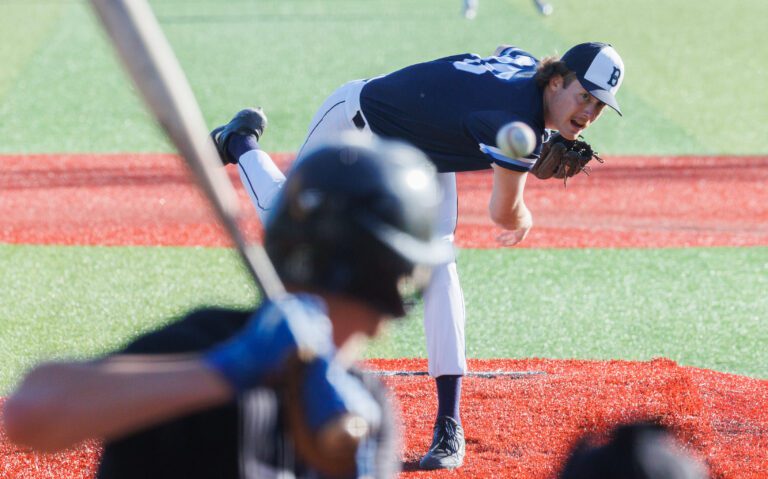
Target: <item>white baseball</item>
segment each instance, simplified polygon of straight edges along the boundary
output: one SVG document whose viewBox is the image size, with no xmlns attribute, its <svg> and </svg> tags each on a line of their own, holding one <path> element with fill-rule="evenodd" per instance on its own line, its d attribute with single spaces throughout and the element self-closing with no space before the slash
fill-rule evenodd
<svg viewBox="0 0 768 479">
<path fill-rule="evenodd" d="M 512 158 L 523 158 L 529 156 L 533 151 L 536 146 L 536 138 L 532 129 L 526 124 L 520 121 L 516 121 L 507 124 L 500 128 L 496 137 L 497 146 L 504 154 Z"/>
</svg>

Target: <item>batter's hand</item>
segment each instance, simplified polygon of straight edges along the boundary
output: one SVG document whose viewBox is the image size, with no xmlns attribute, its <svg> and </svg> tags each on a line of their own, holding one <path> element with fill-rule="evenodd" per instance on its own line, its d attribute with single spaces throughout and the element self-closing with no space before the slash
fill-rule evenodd
<svg viewBox="0 0 768 479">
<path fill-rule="evenodd" d="M 349 477 L 357 471 L 358 451 L 372 429 L 380 426 L 382 412 L 380 406 L 359 379 L 328 358 L 318 357 L 308 361 L 297 356 L 291 360 L 288 370 L 280 384 L 286 422 L 298 454 L 301 459 L 325 477 Z"/>
<path fill-rule="evenodd" d="M 527 236 L 533 224 L 531 213 L 525 205 L 522 205 L 519 212 L 518 227 L 514 229 L 503 232 L 497 236 L 497 242 L 502 246 L 510 247 L 516 245 L 524 240 Z"/>
<path fill-rule="evenodd" d="M 241 392 L 262 384 L 270 377 L 281 374 L 288 359 L 295 354 L 331 357 L 336 353 L 332 340 L 332 325 L 317 302 L 306 295 L 300 296 L 286 295 L 263 306 L 248 323 L 241 333 L 213 349 L 204 356 L 204 360 L 209 367 L 216 372 L 232 387 L 233 391 Z"/>
</svg>

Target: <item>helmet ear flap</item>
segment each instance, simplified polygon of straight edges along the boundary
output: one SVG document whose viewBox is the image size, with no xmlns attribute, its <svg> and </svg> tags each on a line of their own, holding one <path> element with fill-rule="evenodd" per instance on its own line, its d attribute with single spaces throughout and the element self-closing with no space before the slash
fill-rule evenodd
<svg viewBox="0 0 768 479">
<path fill-rule="evenodd" d="M 285 251 L 277 256 L 284 259 L 276 267 L 286 280 L 297 284 L 316 285 L 331 291 L 346 291 L 355 279 L 354 262 L 359 261 L 356 245 L 361 241 L 361 232 L 350 219 L 352 213 L 345 198 L 330 194 L 308 190 L 309 195 L 297 195 L 296 199 L 288 207 L 289 221 L 283 225 L 273 225 L 282 227 L 280 234 L 276 235 L 281 240 L 270 249 Z"/>
</svg>

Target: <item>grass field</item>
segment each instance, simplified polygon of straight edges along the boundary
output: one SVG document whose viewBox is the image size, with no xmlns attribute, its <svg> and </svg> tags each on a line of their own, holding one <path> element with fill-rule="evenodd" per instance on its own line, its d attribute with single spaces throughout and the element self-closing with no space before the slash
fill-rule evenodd
<svg viewBox="0 0 768 479">
<path fill-rule="evenodd" d="M 767 248 L 654 250 L 521 250 L 511 254 L 505 251 L 462 250 L 459 263 L 466 300 L 468 312 L 468 355 L 478 358 L 530 357 L 611 359 L 616 358 L 644 360 L 664 356 L 684 364 L 768 378 L 768 354 L 764 347 L 768 338 L 762 319 L 768 309 L 766 265 Z M 103 352 L 198 305 L 211 304 L 246 307 L 255 303 L 256 294 L 231 250 L 216 248 L 93 247 L 21 246 L 0 246 L 3 310 L 0 316 L 0 350 L 5 354 L 0 389 L 6 391 L 22 368 L 35 360 L 53 355 L 86 357 Z M 419 309 L 369 349 L 369 357 L 423 357 L 425 352 Z"/>
<path fill-rule="evenodd" d="M 768 17 L 768 3 L 762 1 L 612 0 L 553 1 L 558 13 L 545 19 L 537 15 L 529 0 L 484 0 L 477 20 L 468 23 L 459 16 L 459 0 L 360 0 L 194 0 L 156 0 L 151 2 L 189 77 L 209 124 L 222 122 L 243 105 L 260 104 L 267 109 L 272 125 L 263 145 L 270 151 L 295 151 L 314 110 L 331 90 L 347 80 L 376 75 L 416 62 L 465 51 L 489 54 L 500 43 L 517 44 L 540 56 L 564 52 L 570 45 L 587 40 L 609 41 L 621 52 L 628 70 L 620 98 L 625 118 L 607 115 L 587 133 L 602 152 L 617 154 L 766 154 L 768 99 L 759 80 L 768 78 L 768 53 L 762 39 L 763 19 Z M 132 93 L 109 48 L 82 1 L 9 1 L 0 3 L 0 63 L 0 140 L 0 152 L 45 152 L 160 151 L 169 149 Z"/>
</svg>

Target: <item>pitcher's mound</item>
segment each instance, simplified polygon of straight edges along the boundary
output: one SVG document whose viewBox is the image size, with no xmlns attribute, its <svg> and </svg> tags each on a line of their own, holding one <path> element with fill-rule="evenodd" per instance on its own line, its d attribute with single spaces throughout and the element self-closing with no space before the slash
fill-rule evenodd
<svg viewBox="0 0 768 479">
<path fill-rule="evenodd" d="M 523 360 L 470 360 L 471 374 L 463 380 L 462 419 L 467 439 L 467 454 L 463 468 L 450 473 L 451 477 L 537 479 L 553 479 L 573 443 L 584 434 L 601 435 L 616 424 L 644 420 L 653 420 L 674 428 L 685 447 L 707 462 L 715 479 L 764 479 L 768 466 L 768 381 L 688 367 L 681 367 L 671 360 L 659 359 L 647 362 L 527 359 Z M 418 460 L 429 444 L 436 406 L 433 381 L 425 374 L 426 360 L 370 360 L 365 367 L 380 372 L 381 379 L 392 388 L 401 407 L 405 430 L 403 457 L 404 477 L 444 477 L 445 472 L 417 472 Z M 50 455 L 37 454 L 12 446 L 0 430 L 0 476 L 10 478 L 93 478 L 99 451 L 98 443 L 89 442 L 74 450 Z"/>
</svg>

